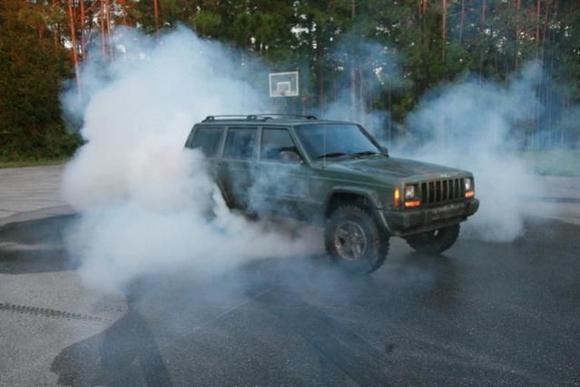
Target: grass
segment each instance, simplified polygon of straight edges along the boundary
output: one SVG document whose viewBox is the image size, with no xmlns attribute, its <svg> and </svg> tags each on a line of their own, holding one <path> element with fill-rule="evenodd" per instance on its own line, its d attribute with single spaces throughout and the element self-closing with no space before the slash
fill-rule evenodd
<svg viewBox="0 0 580 387">
<path fill-rule="evenodd" d="M 0 169 L 9 168 L 34 167 L 37 166 L 42 166 L 57 165 L 65 163 L 68 160 L 63 158 L 61 159 L 33 159 L 11 160 L 4 160 L 0 159 Z"/>
<path fill-rule="evenodd" d="M 522 158 L 533 168 L 534 172 L 540 175 L 567 176 L 580 176 L 580 150 L 568 149 L 554 149 L 549 150 L 525 151 L 521 153 Z"/>
</svg>

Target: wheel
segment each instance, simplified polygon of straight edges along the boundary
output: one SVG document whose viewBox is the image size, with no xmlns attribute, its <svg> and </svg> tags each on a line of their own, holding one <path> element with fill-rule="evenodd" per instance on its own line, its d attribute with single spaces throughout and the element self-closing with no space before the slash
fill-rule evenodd
<svg viewBox="0 0 580 387">
<path fill-rule="evenodd" d="M 348 205 L 341 205 L 332 213 L 326 224 L 325 231 L 325 244 L 327 252 L 333 260 L 352 272 L 369 273 L 379 268 L 385 260 L 389 249 L 389 233 L 381 227 L 369 211 L 358 206 Z"/>
<path fill-rule="evenodd" d="M 429 254 L 438 254 L 447 250 L 457 241 L 460 230 L 460 224 L 454 225 L 439 229 L 410 236 L 405 238 L 408 244 L 417 252 Z"/>
</svg>

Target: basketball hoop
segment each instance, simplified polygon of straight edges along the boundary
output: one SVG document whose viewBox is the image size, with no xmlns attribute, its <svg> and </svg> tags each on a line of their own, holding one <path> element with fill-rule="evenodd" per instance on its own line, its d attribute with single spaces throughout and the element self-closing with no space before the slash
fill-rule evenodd
<svg viewBox="0 0 580 387">
<path fill-rule="evenodd" d="M 293 72 L 271 73 L 269 75 L 269 81 L 270 97 L 274 98 L 279 97 L 295 97 L 299 96 L 299 74 L 297 70 Z"/>
</svg>

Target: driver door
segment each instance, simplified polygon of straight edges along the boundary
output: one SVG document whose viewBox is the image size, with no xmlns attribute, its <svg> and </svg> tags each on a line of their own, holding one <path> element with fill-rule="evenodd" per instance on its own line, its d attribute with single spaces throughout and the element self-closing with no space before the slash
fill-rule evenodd
<svg viewBox="0 0 580 387">
<path fill-rule="evenodd" d="M 254 203 L 256 212 L 264 214 L 275 214 L 300 218 L 306 218 L 311 212 L 308 208 L 310 204 L 310 189 L 309 185 L 310 169 L 305 166 L 303 159 L 290 134 L 288 129 L 279 127 L 262 127 L 259 148 L 259 158 L 252 195 L 259 199 Z"/>
</svg>

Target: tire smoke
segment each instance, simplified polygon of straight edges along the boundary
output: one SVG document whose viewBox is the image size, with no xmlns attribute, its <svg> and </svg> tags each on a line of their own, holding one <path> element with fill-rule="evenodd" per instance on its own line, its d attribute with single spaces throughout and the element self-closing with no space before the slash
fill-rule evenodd
<svg viewBox="0 0 580 387">
<path fill-rule="evenodd" d="M 519 145 L 512 129 L 519 125 L 528 125 L 528 121 L 541 106 L 536 97 L 535 89 L 540 81 L 542 69 L 538 63 L 532 62 L 523 67 L 505 86 L 489 81 L 470 79 L 446 86 L 428 95 L 408 117 L 407 126 L 414 135 L 415 144 L 410 140 L 399 152 L 410 157 L 473 171 L 475 177 L 476 195 L 481 201 L 480 211 L 464 225 L 479 239 L 502 242 L 512 241 L 523 233 L 524 220 L 529 208 L 528 198 L 543 196 L 545 188 L 540 177 L 536 176 L 523 159 L 517 156 Z"/>
<path fill-rule="evenodd" d="M 525 65 L 507 81 L 503 83 L 463 75 L 461 79 L 428 92 L 408 116 L 402 128 L 393 123 L 390 113 L 383 110 L 377 111 L 359 101 L 353 105 L 351 95 L 356 95 L 352 84 L 345 82 L 337 99 L 328 105 L 322 115 L 328 119 L 354 120 L 366 127 L 379 141 L 391 148 L 391 155 L 450 166 L 474 172 L 477 196 L 482 204 L 477 214 L 466 223 L 464 228 L 473 237 L 488 241 L 511 242 L 524 232 L 524 219 L 531 214 L 529 200 L 545 196 L 546 188 L 542 178 L 534 174 L 533 168 L 521 155 L 525 139 L 521 138 L 522 129 L 535 125 L 533 119 L 541 115 L 543 107 L 537 95 L 538 87 L 546 80 L 540 62 L 530 62 Z M 409 85 L 398 65 L 397 54 L 375 43 L 363 41 L 356 42 L 363 48 L 359 50 L 359 65 L 371 70 L 385 90 L 403 89 Z M 552 211 L 552 207 L 544 205 L 543 215 L 548 216 Z M 368 89 L 368 93 L 379 93 L 379 90 Z M 352 111 L 355 104 L 360 111 Z"/>
<path fill-rule="evenodd" d="M 113 38 L 115 49 L 119 54 L 109 61 L 96 55 L 90 57 L 83 70 L 83 104 L 74 91 L 70 91 L 63 96 L 64 109 L 71 115 L 84 118 L 81 133 L 86 142 L 66 167 L 63 182 L 63 196 L 81 215 L 69 238 L 70 253 L 81 260 L 80 273 L 89 285 L 102 289 L 117 289 L 146 274 L 163 271 L 190 271 L 193 276 L 209 276 L 254 259 L 268 257 L 285 257 L 308 252 L 313 246 L 303 237 L 294 238 L 271 231 L 263 224 L 249 222 L 227 209 L 218 189 L 208 174 L 204 157 L 197 151 L 184 149 L 185 140 L 192 126 L 209 114 L 235 113 L 260 110 L 264 105 L 258 95 L 238 74 L 232 52 L 220 44 L 203 40 L 187 29 L 181 28 L 155 40 L 128 29 L 119 29 Z"/>
</svg>

